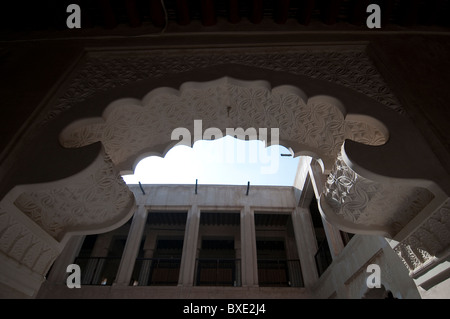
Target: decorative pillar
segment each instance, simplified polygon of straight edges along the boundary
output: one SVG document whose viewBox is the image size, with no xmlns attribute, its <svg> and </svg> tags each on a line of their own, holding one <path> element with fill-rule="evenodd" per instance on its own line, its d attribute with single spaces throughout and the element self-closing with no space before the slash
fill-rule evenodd
<svg viewBox="0 0 450 319">
<path fill-rule="evenodd" d="M 141 241 L 147 219 L 147 210 L 144 205 L 140 205 L 134 215 L 129 232 L 122 256 L 119 267 L 117 275 L 115 285 L 129 285 L 133 271 L 136 259 L 138 255 Z"/>
<path fill-rule="evenodd" d="M 179 286 L 193 286 L 194 282 L 195 264 L 197 256 L 197 248 L 198 242 L 200 219 L 200 211 L 197 205 L 195 204 L 189 209 L 186 223 L 185 238 L 184 236 L 183 248 L 180 271 L 179 282 Z"/>
<path fill-rule="evenodd" d="M 322 217 L 322 221 L 326 235 L 331 254 L 334 260 L 342 251 L 344 247 L 344 243 L 340 234 L 340 230 L 332 225 Z M 322 169 L 320 165 L 314 158 L 311 162 L 309 170 L 314 191 L 317 200 L 319 199 L 324 187 L 326 182 L 326 178 L 324 174 L 322 174 Z"/>
<path fill-rule="evenodd" d="M 242 286 L 250 287 L 259 285 L 258 284 L 257 251 L 256 248 L 256 239 L 254 217 L 254 213 L 249 206 L 245 206 L 241 213 L 241 255 Z"/>
<path fill-rule="evenodd" d="M 303 281 L 306 288 L 311 287 L 318 280 L 318 275 L 314 256 L 317 250 L 317 243 L 315 237 L 313 225 L 309 210 L 306 208 L 297 207 L 292 214 L 292 221 L 296 243 L 302 271 Z"/>
</svg>

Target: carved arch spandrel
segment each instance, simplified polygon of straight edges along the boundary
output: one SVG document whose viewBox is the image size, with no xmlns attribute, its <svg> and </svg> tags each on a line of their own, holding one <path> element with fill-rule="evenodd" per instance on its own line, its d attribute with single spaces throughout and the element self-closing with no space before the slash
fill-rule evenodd
<svg viewBox="0 0 450 319">
<path fill-rule="evenodd" d="M 116 228 L 125 222 L 134 212 L 134 197 L 115 168 L 108 156 L 102 151 L 94 162 L 90 166 L 80 173 L 65 179 L 49 183 L 18 186 L 12 190 L 9 196 L 12 200 L 14 205 L 52 237 L 63 244 L 71 234 L 88 234 L 92 232 L 104 232 Z"/>
<path fill-rule="evenodd" d="M 117 228 L 128 220 L 134 212 L 135 205 L 134 196 L 126 185 L 111 161 L 102 150 L 92 165 L 79 173 L 68 178 L 48 183 L 15 186 L 0 202 L 0 258 L 2 262 L 2 276 L 11 276 L 5 283 L 26 295 L 33 296 L 39 288 L 51 266 L 62 250 L 72 235 L 81 235 L 105 232 Z"/>
<path fill-rule="evenodd" d="M 371 180 L 357 173 L 349 167 L 342 153 L 339 153 L 334 166 L 328 177 L 320 199 L 320 208 L 325 218 L 333 224 L 343 230 L 354 233 L 381 235 L 390 238 L 394 238 L 414 219 L 429 208 L 443 201 L 446 195 L 436 187 L 429 187 L 430 181 L 410 180 L 411 181 L 381 177 L 377 180 Z"/>
<path fill-rule="evenodd" d="M 13 211 L 15 209 L 1 203 L 0 208 L 0 253 L 11 258 L 17 263 L 26 267 L 32 272 L 42 275 L 46 273 L 57 256 L 59 255 L 61 248 L 58 242 L 49 235 L 38 229 L 38 225 L 33 225 L 31 221 L 25 220 L 21 217 L 20 212 Z"/>
</svg>

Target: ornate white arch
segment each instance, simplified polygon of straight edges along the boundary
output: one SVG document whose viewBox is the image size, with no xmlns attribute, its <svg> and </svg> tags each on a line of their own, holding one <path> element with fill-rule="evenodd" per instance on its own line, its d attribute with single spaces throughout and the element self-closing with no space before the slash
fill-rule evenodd
<svg viewBox="0 0 450 319">
<path fill-rule="evenodd" d="M 41 266 L 35 272 L 41 274 L 46 272 L 70 234 L 106 231 L 118 226 L 131 216 L 134 199 L 119 175 L 120 171 L 133 170 L 136 159 L 142 154 L 149 152 L 163 156 L 173 143 L 171 133 L 176 127 L 185 127 L 193 132 L 194 119 L 202 119 L 204 128 L 217 127 L 223 131 L 228 127 L 280 128 L 280 144 L 294 150 L 295 155 L 313 154 L 324 162 L 324 173 L 331 173 L 320 201 L 320 208 L 325 217 L 335 225 L 347 231 L 382 234 L 400 240 L 405 240 L 408 247 L 416 243 L 414 231 L 428 232 L 427 227 L 443 223 L 444 231 L 438 245 L 434 245 L 420 262 L 405 263 L 414 271 L 433 258 L 450 245 L 448 222 L 443 214 L 449 207 L 446 194 L 431 180 L 407 180 L 373 173 L 362 164 L 350 158 L 345 141 L 352 141 L 372 147 L 384 146 L 390 139 L 392 127 L 371 116 L 353 113 L 348 114 L 344 103 L 332 96 L 318 95 L 309 97 L 298 87 L 291 85 L 272 87 L 268 81 L 242 81 L 227 76 L 213 81 L 203 82 L 186 82 L 177 89 L 164 87 L 151 90 L 142 100 L 134 98 L 121 98 L 109 104 L 104 111 L 102 117 L 81 119 L 68 125 L 60 134 L 60 143 L 66 148 L 77 148 L 100 142 L 104 149 L 95 162 L 82 172 L 66 179 L 49 183 L 17 186 L 2 200 L 0 215 L 6 222 L 1 224 L 0 233 L 7 234 L 16 224 L 16 212 L 23 212 L 25 223 L 39 234 L 38 239 L 48 254 L 45 260 L 27 262 Z M 31 258 L 29 252 L 35 245 L 31 239 L 20 250 L 16 249 L 24 236 L 2 236 L 2 251 L 23 251 L 13 259 L 20 263 Z M 405 257 L 403 246 L 399 245 L 397 251 L 402 258 L 416 258 L 411 254 Z"/>
<path fill-rule="evenodd" d="M 326 219 L 339 228 L 354 233 L 382 235 L 402 241 L 405 232 L 401 232 L 412 220 L 415 224 L 425 219 L 442 204 L 447 195 L 432 181 L 394 178 L 373 173 L 347 157 L 344 141 L 349 140 L 372 146 L 381 146 L 389 140 L 389 128 L 378 120 L 365 114 L 347 114 L 345 105 L 334 97 L 322 95 L 309 97 L 299 88 L 292 85 L 284 85 L 272 88 L 268 81 L 244 81 L 229 77 L 223 77 L 209 82 L 185 82 L 178 89 L 163 87 L 151 90 L 143 99 L 123 98 L 112 102 L 105 108 L 102 117 L 82 119 L 67 126 L 60 135 L 60 143 L 66 148 L 77 148 L 99 142 L 103 145 L 106 155 L 111 161 L 110 165 L 119 171 L 132 171 L 139 155 L 150 152 L 164 156 L 174 142 L 170 139 L 173 129 L 184 126 L 194 134 L 193 121 L 202 119 L 203 129 L 214 127 L 224 132 L 227 127 L 280 128 L 280 144 L 292 149 L 296 155 L 313 154 L 323 162 L 324 173 L 330 173 L 320 200 L 320 209 Z M 43 225 L 44 218 L 40 214 L 51 191 L 27 192 L 16 198 L 15 204 L 31 218 L 38 221 L 51 234 L 56 226 Z"/>
<path fill-rule="evenodd" d="M 131 170 L 130 164 L 138 155 L 149 150 L 154 151 L 162 145 L 171 145 L 170 135 L 176 127 L 186 127 L 193 133 L 194 120 L 201 119 L 203 128 L 215 127 L 225 131 L 226 127 L 280 128 L 280 141 L 284 146 L 292 148 L 296 154 L 308 152 L 316 154 L 325 164 L 325 169 L 330 170 L 345 139 L 350 139 L 368 145 L 383 145 L 388 139 L 388 130 L 382 123 L 372 117 L 350 114 L 346 114 L 345 108 L 339 100 L 330 96 L 315 96 L 308 98 L 302 90 L 290 85 L 279 86 L 272 89 L 267 81 L 244 81 L 226 77 L 203 83 L 195 82 L 184 83 L 178 91 L 171 88 L 159 88 L 151 91 L 141 100 L 125 98 L 113 102 L 105 109 L 102 118 L 80 120 L 67 127 L 60 136 L 60 143 L 66 147 L 80 147 L 101 141 L 114 164 L 124 170 Z"/>
</svg>

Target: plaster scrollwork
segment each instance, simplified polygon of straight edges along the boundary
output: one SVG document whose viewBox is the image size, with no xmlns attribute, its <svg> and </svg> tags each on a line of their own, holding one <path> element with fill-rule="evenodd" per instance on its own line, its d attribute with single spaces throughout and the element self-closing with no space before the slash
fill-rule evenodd
<svg viewBox="0 0 450 319">
<path fill-rule="evenodd" d="M 100 229 L 119 221 L 123 218 L 124 212 L 129 211 L 134 204 L 134 198 L 124 182 L 115 169 L 111 161 L 106 157 L 100 156 L 93 170 L 89 173 L 78 178 L 73 178 L 69 181 L 46 186 L 41 185 L 32 189 L 27 189 L 18 196 L 14 202 L 15 206 L 51 236 L 59 241 L 69 232 L 93 229 Z"/>
<path fill-rule="evenodd" d="M 389 133 L 382 123 L 370 117 L 359 115 L 350 114 L 346 116 L 344 131 L 345 131 L 345 138 L 364 144 L 369 145 L 377 146 L 382 145 L 386 143 L 389 136 Z"/>
<path fill-rule="evenodd" d="M 370 180 L 354 172 L 346 163 L 339 152 L 333 169 L 329 175 L 323 193 L 323 198 L 326 204 L 324 210 L 329 214 L 333 214 L 343 219 L 346 225 L 353 225 L 355 233 L 359 231 L 365 232 L 370 229 L 377 230 L 382 230 L 392 238 L 411 220 L 421 212 L 434 198 L 433 193 L 423 187 L 409 185 L 399 182 L 383 183 Z M 331 211 L 327 212 L 328 207 Z"/>
<path fill-rule="evenodd" d="M 146 150 L 151 149 L 162 143 L 169 145 L 172 131 L 178 127 L 191 127 L 195 119 L 201 119 L 203 128 L 216 127 L 225 132 L 228 124 L 246 129 L 251 127 L 256 128 L 279 128 L 280 140 L 291 144 L 286 147 L 301 148 L 293 151 L 308 151 L 316 153 L 327 163 L 333 163 L 346 137 L 362 143 L 379 145 L 387 141 L 387 130 L 378 129 L 376 120 L 372 119 L 373 124 L 369 124 L 354 116 L 347 121 L 344 107 L 338 100 L 328 96 L 316 96 L 308 98 L 299 88 L 287 85 L 271 88 L 269 83 L 264 81 L 243 81 L 226 77 L 209 82 L 186 82 L 177 90 L 170 88 L 159 88 L 151 91 L 142 100 L 132 99 L 120 99 L 107 106 L 101 118 L 83 120 L 69 125 L 60 135 L 61 144 L 67 148 L 79 147 L 101 141 L 107 154 L 115 165 L 120 165 L 141 154 Z"/>
<path fill-rule="evenodd" d="M 125 222 L 127 216 L 131 217 L 134 205 L 134 197 L 108 157 L 101 153 L 91 165 L 80 173 L 65 179 L 49 183 L 28 185 L 19 185 L 13 188 L 5 197 L 0 204 L 0 254 L 5 263 L 5 272 L 14 275 L 32 276 L 23 280 L 33 279 L 33 284 L 27 288 L 15 282 L 11 285 L 31 296 L 40 284 L 72 234 L 83 234 L 103 232 L 116 228 Z"/>
<path fill-rule="evenodd" d="M 38 235 L 24 223 L 13 214 L 9 213 L 7 209 L 3 207 L 0 207 L 0 252 L 11 258 L 20 264 L 39 274 L 46 274 L 54 259 L 59 255 L 59 249 L 54 243 L 43 238 Z"/>
<path fill-rule="evenodd" d="M 450 199 L 448 199 L 426 219 L 409 235 L 395 246 L 394 250 L 402 260 L 410 272 L 410 275 L 414 276 L 422 269 L 438 261 L 450 246 Z"/>
<path fill-rule="evenodd" d="M 338 50 L 325 47 L 318 49 L 303 47 L 295 47 L 290 49 L 264 48 L 226 49 L 190 50 L 188 54 L 184 53 L 153 50 L 141 52 L 129 52 L 125 55 L 117 55 L 106 52 L 90 53 L 73 75 L 70 85 L 60 95 L 42 120 L 42 124 L 47 123 L 63 112 L 71 108 L 97 92 L 106 90 L 137 81 L 152 78 L 158 78 L 164 76 L 228 63 L 291 73 L 328 81 L 353 89 L 377 101 L 401 114 L 406 113 L 398 100 L 390 90 L 365 51 L 365 47 L 352 46 L 351 48 Z"/>
</svg>

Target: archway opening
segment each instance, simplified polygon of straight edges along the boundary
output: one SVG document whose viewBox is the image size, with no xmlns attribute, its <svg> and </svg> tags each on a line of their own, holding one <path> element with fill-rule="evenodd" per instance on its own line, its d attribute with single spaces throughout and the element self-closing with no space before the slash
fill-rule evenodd
<svg viewBox="0 0 450 319">
<path fill-rule="evenodd" d="M 122 175 L 127 184 L 186 184 L 191 184 L 195 183 L 221 185 L 244 185 L 249 182 L 253 185 L 276 186 L 293 186 L 299 160 L 299 157 L 294 157 L 293 151 L 281 145 L 265 146 L 264 142 L 257 140 L 241 140 L 230 136 L 226 136 L 219 139 L 211 140 L 202 140 L 195 142 L 192 148 L 184 145 L 178 145 L 172 148 L 164 157 L 154 156 L 145 157 L 137 164 L 134 174 Z"/>
</svg>

